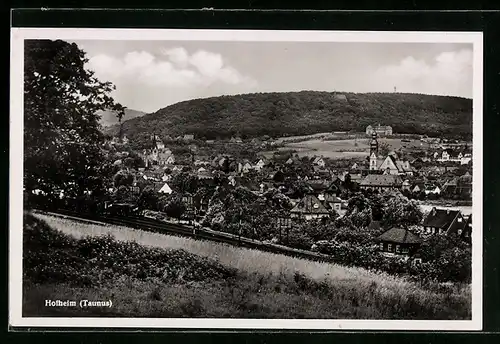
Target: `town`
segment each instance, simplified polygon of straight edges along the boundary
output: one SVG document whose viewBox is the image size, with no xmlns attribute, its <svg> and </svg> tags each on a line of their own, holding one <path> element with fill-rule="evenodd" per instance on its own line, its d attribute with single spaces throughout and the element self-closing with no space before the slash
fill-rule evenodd
<svg viewBox="0 0 500 344">
<path fill-rule="evenodd" d="M 239 136 L 218 140 L 201 140 L 190 134 L 173 138 L 152 134 L 136 148 L 125 135 L 109 138 L 104 145 L 114 174 L 104 206 L 109 213 L 127 215 L 129 209 L 138 208 L 144 216 L 167 222 L 181 223 L 187 226 L 203 227 L 266 242 L 335 255 L 338 243 L 347 242 L 358 249 L 364 247 L 371 252 L 373 260 L 354 259 L 342 263 L 370 267 L 394 261 L 418 270 L 420 275 L 426 262 L 434 258 L 422 251 L 437 237 L 453 238 L 454 245 L 466 248 L 471 245 L 472 216 L 470 211 L 461 211 L 460 208 L 471 208 L 472 184 L 472 152 L 470 143 L 422 136 L 410 137 L 393 133 L 392 127 L 379 125 L 367 126 L 365 133 L 337 133 L 344 141 L 353 137 L 360 142 L 365 141 L 368 147 L 365 156 L 338 160 L 314 155 L 300 155 L 278 140 L 268 137 L 243 139 Z M 387 142 L 400 142 L 400 148 L 393 151 Z M 448 277 L 460 280 L 465 277 L 448 268 L 454 276 Z"/>
<path fill-rule="evenodd" d="M 11 173 L 13 185 L 22 185 L 22 212 L 10 219 L 22 221 L 22 229 L 12 227 L 10 233 L 18 244 L 9 250 L 22 266 L 22 314 L 26 317 L 78 317 L 284 319 L 419 319 L 446 320 L 471 319 L 473 311 L 472 252 L 477 245 L 481 215 L 473 213 L 473 171 L 480 169 L 473 134 L 472 91 L 454 79 L 457 69 L 440 65 L 456 53 L 462 66 L 460 80 L 471 77 L 472 50 L 450 52 L 450 45 L 436 45 L 436 54 L 432 59 L 424 45 L 317 43 L 276 43 L 210 42 L 73 41 L 32 39 L 24 41 L 24 92 L 19 105 L 25 115 L 18 125 L 23 136 L 23 159 L 12 166 L 21 166 L 23 173 Z M 111 307 L 47 307 L 46 300 L 110 300 Z M 400 74 L 412 57 L 423 63 L 436 63 L 436 71 L 453 72 L 448 79 L 440 73 Z M 259 49 L 277 62 L 266 67 L 250 53 Z M 450 91 L 455 84 L 465 89 Z"/>
</svg>

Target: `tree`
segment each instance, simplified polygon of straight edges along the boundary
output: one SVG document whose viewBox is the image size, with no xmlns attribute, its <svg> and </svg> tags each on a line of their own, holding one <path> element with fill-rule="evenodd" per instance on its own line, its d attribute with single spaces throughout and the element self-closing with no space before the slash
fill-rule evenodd
<svg viewBox="0 0 500 344">
<path fill-rule="evenodd" d="M 123 185 L 124 186 L 130 186 L 132 185 L 134 180 L 134 176 L 131 174 L 123 170 L 116 173 L 113 179 L 114 185 L 117 189 L 118 188 Z"/>
<path fill-rule="evenodd" d="M 195 193 L 198 189 L 199 184 L 197 176 L 193 175 L 190 174 L 186 172 L 182 172 L 174 176 L 171 183 L 172 187 L 182 193 L 188 192 L 189 193 Z"/>
<path fill-rule="evenodd" d="M 423 215 L 422 211 L 419 206 L 415 201 L 411 200 L 404 196 L 399 192 L 385 192 L 382 198 L 383 206 L 383 221 L 385 225 L 389 227 L 394 226 L 399 226 L 406 227 L 418 224 L 422 221 Z"/>
<path fill-rule="evenodd" d="M 49 194 L 56 194 L 62 189 L 67 196 L 81 196 L 86 191 L 102 190 L 105 186 L 104 179 L 110 169 L 103 161 L 102 143 L 104 138 L 99 129 L 99 119 L 98 110 L 117 109 L 120 105 L 115 103 L 109 93 L 115 88 L 111 83 L 99 81 L 91 71 L 85 69 L 85 64 L 88 60 L 76 44 L 72 44 L 59 40 L 25 40 L 24 101 L 24 186 L 30 195 L 34 189 L 40 189 Z"/>
<path fill-rule="evenodd" d="M 380 142 L 378 149 L 378 153 L 382 156 L 386 156 L 390 153 L 391 149 L 390 149 L 391 147 L 385 142 Z"/>
<path fill-rule="evenodd" d="M 146 187 L 141 193 L 137 201 L 138 206 L 142 208 L 153 210 L 158 210 L 160 204 L 158 195 L 154 191 L 151 187 Z"/>
<path fill-rule="evenodd" d="M 180 199 L 176 198 L 170 201 L 167 205 L 165 209 L 165 213 L 170 217 L 177 218 L 175 219 L 180 219 L 186 210 L 185 206 Z"/>
</svg>

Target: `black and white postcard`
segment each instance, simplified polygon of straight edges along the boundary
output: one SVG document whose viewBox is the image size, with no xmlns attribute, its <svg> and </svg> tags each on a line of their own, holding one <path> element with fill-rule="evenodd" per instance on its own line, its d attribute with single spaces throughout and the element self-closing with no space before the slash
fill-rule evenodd
<svg viewBox="0 0 500 344">
<path fill-rule="evenodd" d="M 295 31 L 12 28 L 9 258 L 10 325 L 36 327 L 231 329 L 422 330 L 482 330 L 482 33 L 457 32 Z"/>
</svg>

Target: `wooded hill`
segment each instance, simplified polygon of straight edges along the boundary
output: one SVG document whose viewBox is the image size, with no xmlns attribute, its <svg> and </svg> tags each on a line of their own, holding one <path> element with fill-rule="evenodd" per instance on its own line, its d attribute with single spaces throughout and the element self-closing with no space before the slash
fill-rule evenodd
<svg viewBox="0 0 500 344">
<path fill-rule="evenodd" d="M 180 102 L 143 116 L 124 121 L 123 126 L 124 133 L 133 140 L 139 140 L 146 135 L 154 132 L 161 136 L 176 136 L 186 134 L 194 134 L 196 138 L 214 139 L 231 137 L 238 134 L 245 138 L 267 135 L 274 137 L 333 131 L 365 131 L 366 125 L 392 125 L 394 133 L 411 133 L 433 135 L 451 135 L 470 136 L 472 131 L 472 100 L 464 98 L 416 94 L 388 93 L 337 93 L 310 91 L 279 93 L 261 93 L 214 97 Z M 117 135 L 118 125 L 109 128 L 108 133 Z"/>
</svg>

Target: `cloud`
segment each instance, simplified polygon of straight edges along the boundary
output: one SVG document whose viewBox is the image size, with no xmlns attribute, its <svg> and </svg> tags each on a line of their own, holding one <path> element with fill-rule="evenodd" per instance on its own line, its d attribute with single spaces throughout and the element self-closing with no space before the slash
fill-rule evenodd
<svg viewBox="0 0 500 344">
<path fill-rule="evenodd" d="M 102 54 L 91 57 L 88 62 L 89 68 L 95 71 L 98 76 L 110 78 L 129 78 L 150 86 L 174 86 L 178 87 L 207 86 L 217 82 L 232 84 L 243 84 L 254 85 L 255 81 L 249 77 L 243 75 L 234 68 L 226 64 L 221 55 L 216 53 L 200 50 L 191 55 L 183 48 L 179 47 L 162 51 L 162 56 L 159 58 L 146 51 L 137 51 L 129 52 L 120 58 L 110 56 Z"/>
<path fill-rule="evenodd" d="M 257 84 L 255 80 L 241 73 L 235 68 L 229 65 L 220 54 L 199 49 L 190 55 L 186 49 L 180 47 L 162 50 L 160 54 L 154 55 L 147 51 L 132 51 L 118 57 L 102 54 L 90 56 L 87 67 L 95 72 L 97 77 L 104 81 L 110 81 L 115 84 L 117 88 L 112 95 L 116 100 L 129 107 L 144 111 L 153 111 L 179 101 L 195 98 L 238 93 L 244 93 L 254 91 Z"/>
<path fill-rule="evenodd" d="M 471 50 L 465 49 L 464 50 L 444 52 L 437 55 L 430 61 L 419 59 L 409 56 L 403 59 L 397 64 L 384 66 L 380 68 L 375 72 L 373 80 L 381 91 L 392 91 L 395 86 L 398 92 L 421 93 L 458 96 L 472 98 L 472 65 L 473 59 Z"/>
</svg>

